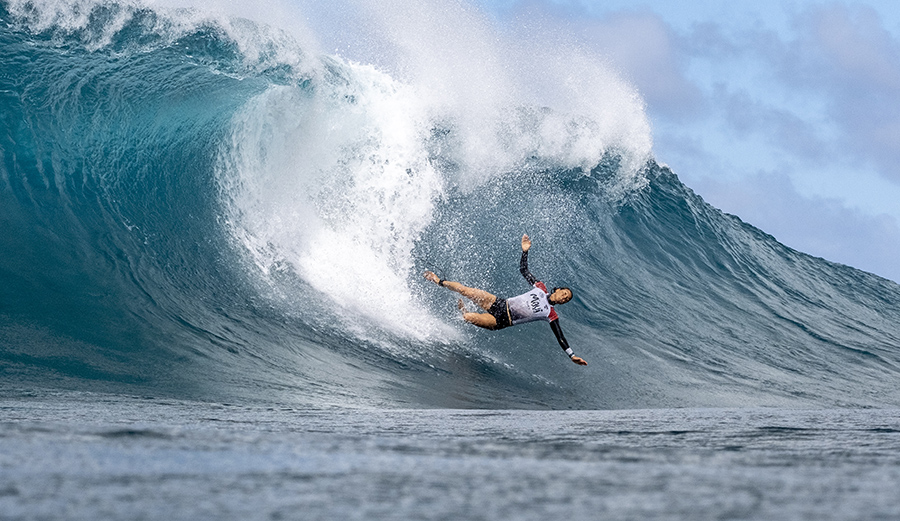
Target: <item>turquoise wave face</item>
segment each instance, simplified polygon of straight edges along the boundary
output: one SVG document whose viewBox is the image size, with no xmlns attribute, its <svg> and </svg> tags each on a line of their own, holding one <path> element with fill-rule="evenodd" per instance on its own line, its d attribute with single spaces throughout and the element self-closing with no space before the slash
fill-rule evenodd
<svg viewBox="0 0 900 521">
<path fill-rule="evenodd" d="M 37 367 L 78 380 L 152 382 L 165 372 L 170 350 L 144 349 L 164 333 L 154 321 L 169 298 L 183 299 L 197 271 L 215 272 L 216 252 L 206 241 L 214 221 L 214 194 L 209 176 L 217 135 L 248 89 L 237 88 L 237 82 L 190 61 L 170 45 L 146 52 L 90 51 L 69 41 L 6 27 L 3 32 L 2 111 L 4 115 L 2 212 L 6 225 L 2 240 L 4 316 L 12 335 L 24 335 L 24 339 L 8 343 L 5 354 L 13 366 Z"/>
<path fill-rule="evenodd" d="M 763 233 L 705 204 L 666 169 L 650 161 L 640 167 L 617 147 L 567 155 L 560 152 L 590 141 L 595 124 L 522 104 L 503 110 L 504 122 L 478 142 L 459 114 L 437 112 L 424 93 L 371 67 L 303 54 L 248 21 L 187 23 L 180 16 L 109 4 L 95 8 L 88 24 L 36 24 L 0 3 L 0 370 L 12 385 L 87 388 L 219 400 L 293 401 L 316 406 L 367 405 L 406 407 L 630 407 L 757 405 L 898 405 L 900 287 L 883 279 L 790 250 Z M 532 235 L 531 270 L 550 286 L 572 286 L 576 299 L 558 309 L 567 339 L 590 366 L 576 368 L 562 353 L 548 327 L 537 323 L 492 333 L 465 326 L 458 317 L 455 295 L 421 280 L 424 269 L 508 297 L 530 289 L 518 273 L 519 237 Z M 235 32 L 237 26 L 265 44 L 251 52 Z"/>
</svg>

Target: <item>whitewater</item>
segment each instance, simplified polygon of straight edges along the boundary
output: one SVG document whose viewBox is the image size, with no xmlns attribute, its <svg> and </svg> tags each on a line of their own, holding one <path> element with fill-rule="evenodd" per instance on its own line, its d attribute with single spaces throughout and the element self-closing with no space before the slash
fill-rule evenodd
<svg viewBox="0 0 900 521">
<path fill-rule="evenodd" d="M 875 518 L 896 516 L 900 434 L 900 286 L 883 278 L 787 248 L 762 231 L 709 205 L 653 157 L 652 131 L 639 93 L 609 66 L 571 41 L 522 24 L 501 27 L 468 2 L 271 3 L 258 7 L 129 0 L 0 1 L 0 509 L 15 519 L 123 517 L 160 518 L 428 518 L 541 519 L 553 514 L 587 519 L 602 511 L 617 518 Z M 534 324 L 491 333 L 463 324 L 454 295 L 423 280 L 424 270 L 508 297 L 529 289 L 518 273 L 519 237 L 532 236 L 531 271 L 550 286 L 570 286 L 576 298 L 558 309 L 568 342 L 590 365 L 578 368 L 561 352 L 549 328 Z M 348 502 L 337 504 L 322 499 L 341 490 Z M 772 487 L 771 466 L 782 469 L 780 487 Z M 579 484 L 556 489 L 572 476 Z"/>
</svg>

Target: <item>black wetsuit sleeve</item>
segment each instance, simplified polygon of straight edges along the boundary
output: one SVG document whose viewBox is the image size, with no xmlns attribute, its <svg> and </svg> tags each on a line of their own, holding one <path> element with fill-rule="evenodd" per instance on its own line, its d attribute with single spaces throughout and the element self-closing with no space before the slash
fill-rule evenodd
<svg viewBox="0 0 900 521">
<path fill-rule="evenodd" d="M 551 322 L 550 323 L 551 328 L 555 335 L 558 342 L 561 347 L 570 357 L 575 356 L 568 344 L 563 333 L 558 319 Z"/>
<path fill-rule="evenodd" d="M 532 287 L 538 280 L 531 273 L 528 268 L 528 251 L 523 251 L 520 261 L 520 272 L 523 276 L 528 282 Z"/>
</svg>

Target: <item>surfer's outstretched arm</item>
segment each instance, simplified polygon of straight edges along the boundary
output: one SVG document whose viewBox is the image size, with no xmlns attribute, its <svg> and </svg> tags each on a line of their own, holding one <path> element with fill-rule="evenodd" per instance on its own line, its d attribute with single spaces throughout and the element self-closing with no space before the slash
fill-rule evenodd
<svg viewBox="0 0 900 521">
<path fill-rule="evenodd" d="M 528 270 L 528 252 L 531 246 L 531 242 L 527 234 L 523 234 L 522 241 L 522 254 L 520 260 L 520 267 L 519 265 L 520 272 L 530 285 L 534 285 L 539 280 Z"/>
<path fill-rule="evenodd" d="M 567 342 L 557 319 L 550 322 L 551 328 L 555 335 L 558 342 L 562 348 L 574 363 L 581 365 L 587 365 L 586 361 L 579 357 L 574 355 L 573 351 L 569 346 Z"/>
</svg>

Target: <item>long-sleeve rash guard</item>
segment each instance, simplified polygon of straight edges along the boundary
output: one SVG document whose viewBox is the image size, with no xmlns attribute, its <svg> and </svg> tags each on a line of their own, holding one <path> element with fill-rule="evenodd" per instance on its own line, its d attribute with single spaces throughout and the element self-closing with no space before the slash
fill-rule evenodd
<svg viewBox="0 0 900 521">
<path fill-rule="evenodd" d="M 528 269 L 528 251 L 523 251 L 520 261 L 520 272 L 523 276 L 535 289 L 525 294 L 507 299 L 507 303 L 512 325 L 539 320 L 548 320 L 552 330 L 560 346 L 570 357 L 575 355 L 565 339 L 559 323 L 559 318 L 548 299 L 550 293 L 543 282 L 539 281 Z"/>
</svg>

